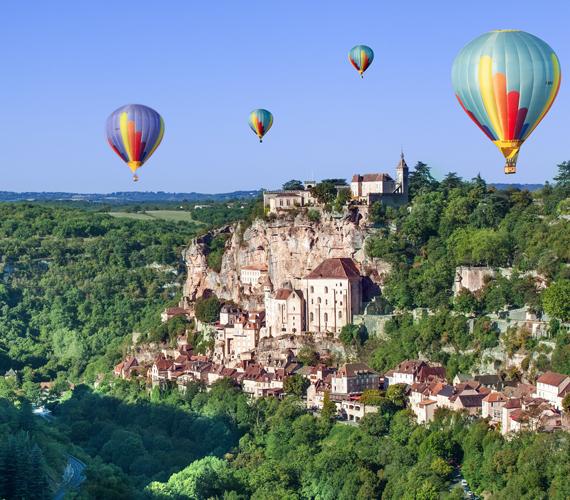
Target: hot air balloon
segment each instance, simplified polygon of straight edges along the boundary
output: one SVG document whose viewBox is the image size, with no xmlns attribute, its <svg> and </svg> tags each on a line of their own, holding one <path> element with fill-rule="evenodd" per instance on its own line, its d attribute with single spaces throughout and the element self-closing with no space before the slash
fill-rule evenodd
<svg viewBox="0 0 570 500">
<path fill-rule="evenodd" d="M 349 60 L 352 65 L 359 73 L 362 79 L 363 78 L 363 74 L 371 64 L 374 58 L 374 54 L 373 50 L 369 47 L 364 45 L 357 45 L 351 49 L 348 56 Z"/>
<path fill-rule="evenodd" d="M 454 61 L 452 71 L 452 83 L 458 100 L 462 108 L 486 135 L 499 149 L 506 159 L 505 174 L 512 174 L 516 172 L 516 164 L 520 147 L 544 117 L 550 108 L 560 87 L 561 77 L 559 60 L 551 47 L 539 38 L 526 32 L 514 30 L 498 30 L 481 35 L 463 48 Z"/>
<path fill-rule="evenodd" d="M 121 107 L 116 110 L 108 117 L 106 126 L 107 138 L 111 147 L 123 161 L 127 163 L 133 174 L 133 181 L 139 180 L 136 172 L 151 156 L 160 144 L 164 134 L 164 122 L 161 116 L 152 108 L 138 104 L 130 104 Z"/>
<path fill-rule="evenodd" d="M 251 112 L 249 118 L 249 126 L 258 137 L 261 143 L 263 138 L 272 126 L 273 122 L 273 115 L 268 111 L 264 109 L 256 109 Z"/>
</svg>

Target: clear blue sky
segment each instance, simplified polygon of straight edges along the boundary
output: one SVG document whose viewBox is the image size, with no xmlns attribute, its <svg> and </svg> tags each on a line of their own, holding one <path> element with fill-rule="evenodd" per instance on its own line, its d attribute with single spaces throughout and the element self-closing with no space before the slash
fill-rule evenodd
<svg viewBox="0 0 570 500">
<path fill-rule="evenodd" d="M 0 190 L 105 192 L 121 190 L 153 190 L 216 192 L 277 186 L 291 178 L 350 177 L 354 172 L 394 171 L 402 144 L 410 167 L 419 159 L 431 165 L 436 176 L 454 170 L 467 179 L 480 172 L 491 181 L 540 182 L 553 177 L 556 163 L 570 158 L 570 96 L 566 71 L 570 71 L 570 1 L 556 0 L 545 3 L 537 0 L 419 1 L 235 1 L 110 1 L 82 2 L 77 1 L 13 2 L 3 4 L 0 31 L 0 168 L 2 173 Z M 485 31 L 504 28 L 519 28 L 545 39 L 559 55 L 562 67 L 562 87 L 552 109 L 521 150 L 518 175 L 504 177 L 502 156 L 460 109 L 451 90 L 450 71 L 455 54 L 468 42 Z M 128 169 L 105 143 L 104 124 L 109 112 L 126 103 L 142 103 L 157 109 L 165 119 L 166 133 L 162 145 L 141 171 L 141 183 L 132 183 Z M 273 111 L 275 123 L 261 146 L 247 124 L 248 113 L 259 106 Z M 348 49 L 362 42 L 375 50 L 375 61 L 362 81 L 347 60 Z"/>
</svg>

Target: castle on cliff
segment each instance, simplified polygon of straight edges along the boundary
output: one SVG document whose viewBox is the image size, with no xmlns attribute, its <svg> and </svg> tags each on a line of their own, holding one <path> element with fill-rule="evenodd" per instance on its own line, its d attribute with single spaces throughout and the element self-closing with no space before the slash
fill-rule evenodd
<svg viewBox="0 0 570 500">
<path fill-rule="evenodd" d="M 353 174 L 350 185 L 351 196 L 350 205 L 356 205 L 370 206 L 377 201 L 388 206 L 400 206 L 408 203 L 409 171 L 402 151 L 400 160 L 396 167 L 396 178 L 394 179 L 386 173 Z M 264 206 L 269 213 L 273 213 L 306 207 L 317 206 L 318 202 L 314 197 L 311 189 L 316 185 L 315 181 L 304 181 L 303 189 L 291 190 L 264 191 Z M 345 185 L 336 187 L 338 189 L 346 189 Z"/>
</svg>

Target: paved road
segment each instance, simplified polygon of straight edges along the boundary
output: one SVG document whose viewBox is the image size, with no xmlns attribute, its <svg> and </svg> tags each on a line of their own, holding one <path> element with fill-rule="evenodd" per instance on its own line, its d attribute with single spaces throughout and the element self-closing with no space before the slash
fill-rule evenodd
<svg viewBox="0 0 570 500">
<path fill-rule="evenodd" d="M 75 457 L 68 455 L 68 461 L 63 474 L 62 481 L 58 489 L 53 498 L 55 500 L 63 500 L 64 497 L 67 491 L 71 489 L 77 489 L 85 479 L 84 470 L 87 465 Z M 50 410 L 43 407 L 33 407 L 33 413 L 37 416 L 51 423 L 56 419 L 52 414 Z"/>
<path fill-rule="evenodd" d="M 78 488 L 85 479 L 84 470 L 86 466 L 83 462 L 69 454 L 68 458 L 68 462 L 64 471 L 61 485 L 53 497 L 54 500 L 62 500 L 68 490 Z"/>
<path fill-rule="evenodd" d="M 471 490 L 464 478 L 461 472 L 460 468 L 457 467 L 454 471 L 452 475 L 451 481 L 449 487 L 449 492 L 458 485 L 461 485 L 464 494 L 464 498 L 471 500 L 477 500 L 478 498 L 475 493 Z"/>
</svg>

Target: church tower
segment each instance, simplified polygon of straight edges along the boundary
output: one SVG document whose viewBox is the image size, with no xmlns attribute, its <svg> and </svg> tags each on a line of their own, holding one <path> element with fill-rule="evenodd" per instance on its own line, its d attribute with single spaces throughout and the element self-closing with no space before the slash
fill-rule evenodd
<svg viewBox="0 0 570 500">
<path fill-rule="evenodd" d="M 396 192 L 402 194 L 405 198 L 406 204 L 408 200 L 408 178 L 409 172 L 408 167 L 405 161 L 403 150 L 402 149 L 400 162 L 398 164 L 396 169 L 396 173 L 397 187 Z"/>
</svg>

